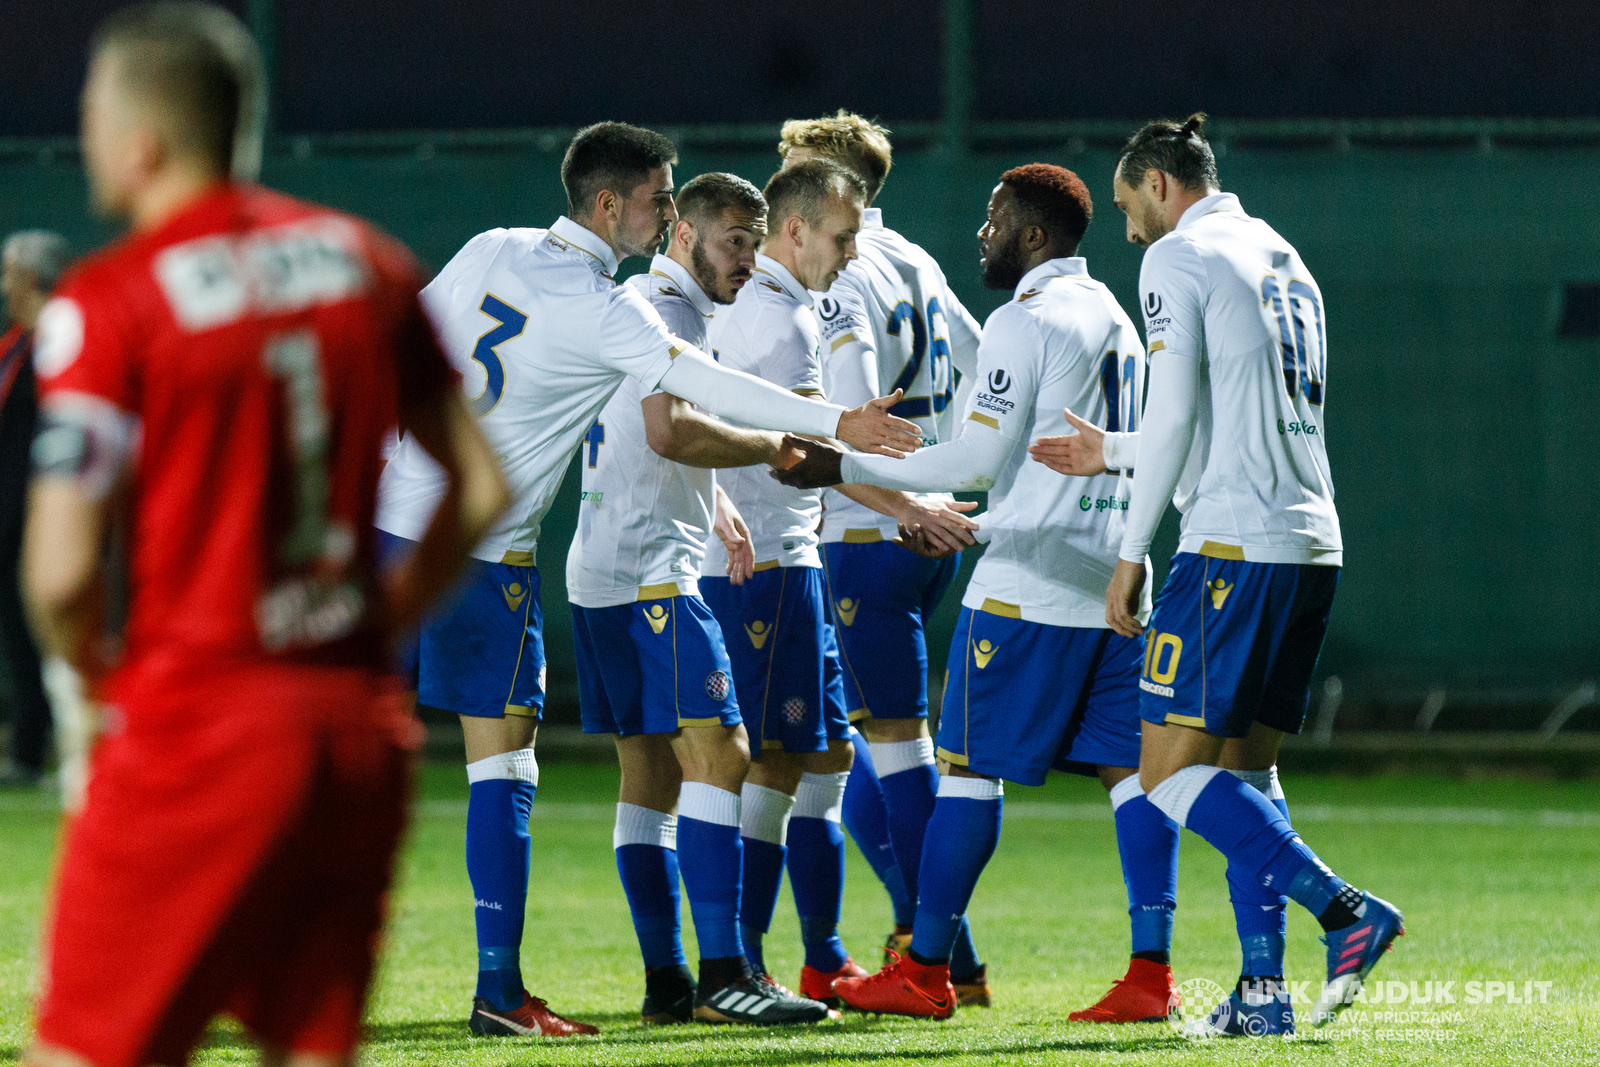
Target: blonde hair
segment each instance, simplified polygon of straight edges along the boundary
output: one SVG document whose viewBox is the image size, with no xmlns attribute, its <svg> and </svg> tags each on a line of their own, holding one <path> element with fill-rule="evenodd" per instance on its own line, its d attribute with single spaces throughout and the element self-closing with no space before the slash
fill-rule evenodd
<svg viewBox="0 0 1600 1067">
<path fill-rule="evenodd" d="M 892 152 L 887 129 L 867 119 L 841 108 L 835 116 L 806 120 L 787 120 L 781 128 L 778 152 L 784 160 L 794 149 L 812 149 L 846 166 L 860 176 L 867 185 L 867 204 L 875 200 L 892 166 Z"/>
</svg>

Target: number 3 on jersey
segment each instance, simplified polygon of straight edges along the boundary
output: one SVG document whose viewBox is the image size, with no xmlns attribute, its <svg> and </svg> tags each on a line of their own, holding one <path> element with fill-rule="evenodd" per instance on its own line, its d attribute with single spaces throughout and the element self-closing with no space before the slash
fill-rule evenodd
<svg viewBox="0 0 1600 1067">
<path fill-rule="evenodd" d="M 505 389 L 505 372 L 503 363 L 495 348 L 520 335 L 526 327 L 528 316 L 491 294 L 485 294 L 479 310 L 499 324 L 478 338 L 470 358 L 484 367 L 486 382 L 483 392 L 472 399 L 472 408 L 475 415 L 480 418 L 486 415 L 498 405 Z"/>
</svg>

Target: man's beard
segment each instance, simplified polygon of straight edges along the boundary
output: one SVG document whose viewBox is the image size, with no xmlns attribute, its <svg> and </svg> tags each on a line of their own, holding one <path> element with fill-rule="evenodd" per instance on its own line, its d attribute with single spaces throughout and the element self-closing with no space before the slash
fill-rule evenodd
<svg viewBox="0 0 1600 1067">
<path fill-rule="evenodd" d="M 1017 234 L 1000 249 L 997 254 L 985 260 L 982 270 L 983 285 L 988 289 L 1001 290 L 1013 289 L 1022 279 L 1025 273 L 1020 250 L 1020 234 Z"/>
<path fill-rule="evenodd" d="M 717 270 L 703 250 L 701 243 L 697 240 L 691 246 L 690 252 L 693 276 L 713 302 L 721 304 L 732 304 L 738 292 L 731 284 L 731 280 L 726 281 L 720 277 Z"/>
</svg>

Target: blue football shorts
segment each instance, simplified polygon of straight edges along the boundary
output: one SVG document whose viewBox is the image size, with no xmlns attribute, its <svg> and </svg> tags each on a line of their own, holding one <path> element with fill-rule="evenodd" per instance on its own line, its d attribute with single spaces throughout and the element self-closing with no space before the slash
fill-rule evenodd
<svg viewBox="0 0 1600 1067">
<path fill-rule="evenodd" d="M 846 700 L 851 720 L 926 718 L 928 710 L 926 623 L 956 576 L 960 562 L 960 554 L 938 561 L 926 559 L 888 541 L 869 543 L 833 542 L 821 546 L 832 619 L 837 623 Z"/>
<path fill-rule="evenodd" d="M 737 587 L 724 577 L 701 577 L 700 593 L 723 629 L 741 711 L 753 749 L 780 749 L 793 754 L 826 750 L 825 695 L 825 606 L 821 568 L 768 566 Z"/>
<path fill-rule="evenodd" d="M 824 689 L 823 712 L 825 735 L 828 742 L 849 741 L 853 727 L 847 711 L 845 676 L 840 656 L 836 627 L 830 622 L 824 624 Z"/>
<path fill-rule="evenodd" d="M 682 727 L 733 726 L 741 721 L 730 662 L 720 626 L 699 596 L 673 595 L 602 608 L 572 607 L 583 732 L 631 735 L 673 733 Z"/>
<path fill-rule="evenodd" d="M 1300 731 L 1308 708 L 1310 684 L 1325 636 L 1341 569 L 1331 566 L 1250 562 L 1191 553 L 1176 554 L 1146 631 L 1146 645 L 1140 680 L 1140 714 L 1146 721 L 1195 727 L 1220 737 L 1245 737 L 1255 721 L 1292 735 Z"/>
<path fill-rule="evenodd" d="M 936 738 L 936 755 L 977 773 L 1035 786 L 1042 784 L 1051 768 L 1095 776 L 1099 766 L 1138 767 L 1140 746 L 1139 695 L 1137 680 L 1141 643 L 1104 628 L 1078 628 L 1047 625 L 962 607 L 949 655 L 949 671 Z"/>
<path fill-rule="evenodd" d="M 471 560 L 454 586 L 402 644 L 399 672 L 417 694 L 417 704 L 466 716 L 496 718 L 512 715 L 540 719 L 544 700 L 546 663 L 543 644 L 539 573 L 535 567 Z M 415 547 L 414 543 L 380 530 L 378 534 L 380 556 L 386 560 Z"/>
</svg>

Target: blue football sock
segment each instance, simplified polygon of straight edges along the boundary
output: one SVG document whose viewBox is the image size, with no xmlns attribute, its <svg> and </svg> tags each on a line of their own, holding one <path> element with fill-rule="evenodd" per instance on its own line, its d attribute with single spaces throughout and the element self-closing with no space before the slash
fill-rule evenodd
<svg viewBox="0 0 1600 1067">
<path fill-rule="evenodd" d="M 931 738 L 919 738 L 911 741 L 874 743 L 870 746 L 889 817 L 889 832 L 905 883 L 908 898 L 914 905 L 919 893 L 918 875 L 928 824 L 933 812 L 940 778 L 935 765 L 933 744 Z"/>
<path fill-rule="evenodd" d="M 793 798 L 778 790 L 745 782 L 741 795 L 741 830 L 743 850 L 742 886 L 739 919 L 741 938 L 747 958 L 756 972 L 767 972 L 761 947 L 763 938 L 770 927 L 780 888 L 786 852 L 785 842 Z"/>
<path fill-rule="evenodd" d="M 677 817 L 634 804 L 618 803 L 614 835 L 614 847 L 618 870 L 629 906 L 645 967 L 652 969 L 684 965 L 685 959 L 681 942 L 679 908 L 679 865 L 676 849 Z"/>
<path fill-rule="evenodd" d="M 847 955 L 837 932 L 842 900 L 845 861 L 844 833 L 839 819 L 849 772 L 804 774 L 797 789 L 788 835 L 788 871 L 799 917 L 806 965 L 826 974 L 843 967 Z"/>
<path fill-rule="evenodd" d="M 1231 862 L 1226 872 L 1242 955 L 1241 977 L 1281 977 L 1285 971 L 1283 961 L 1286 937 L 1286 898 L 1283 894 L 1266 889 L 1250 874 Z M 1264 770 L 1232 771 L 1235 776 L 1256 788 L 1288 819 L 1288 808 L 1275 767 Z"/>
<path fill-rule="evenodd" d="M 1133 953 L 1170 953 L 1176 895 L 1179 827 L 1145 797 L 1135 774 L 1121 780 L 1111 791 L 1118 847 L 1128 896 L 1131 927 L 1131 948 Z"/>
<path fill-rule="evenodd" d="M 871 758 L 870 747 L 858 731 L 851 730 L 855 757 L 845 791 L 843 806 L 843 824 L 889 894 L 896 925 L 910 926 L 915 916 L 915 902 L 908 890 L 889 834 L 889 817 L 882 790 Z"/>
<path fill-rule="evenodd" d="M 1293 830 L 1283 813 L 1256 789 L 1214 766 L 1187 766 L 1158 785 L 1149 798 L 1176 821 L 1202 836 L 1243 872 L 1255 872 L 1256 880 L 1266 889 L 1282 892 L 1320 918 L 1346 884 L 1325 866 Z"/>
<path fill-rule="evenodd" d="M 680 791 L 678 841 L 683 881 L 687 891 L 702 959 L 717 959 L 744 955 L 738 924 L 744 849 L 740 834 L 740 795 L 705 783 L 684 782 Z"/>
<path fill-rule="evenodd" d="M 469 799 L 466 833 L 466 863 L 475 898 L 475 921 L 479 960 L 479 971 L 475 996 L 487 999 L 496 1008 L 506 1011 L 516 1010 L 523 1003 L 523 982 L 520 970 L 520 952 L 528 888 L 531 840 L 528 827 L 539 771 L 531 748 L 485 758 L 468 765 Z"/>
<path fill-rule="evenodd" d="M 953 978 L 967 978 L 976 975 L 982 965 L 974 944 L 968 919 L 964 914 L 959 924 L 951 951 L 950 972 Z"/>
<path fill-rule="evenodd" d="M 976 883 L 999 840 L 1003 800 L 1002 783 L 990 779 L 947 776 L 941 779 L 938 799 L 929 823 L 921 867 L 920 895 L 910 951 L 925 960 L 950 961 Z"/>
</svg>

